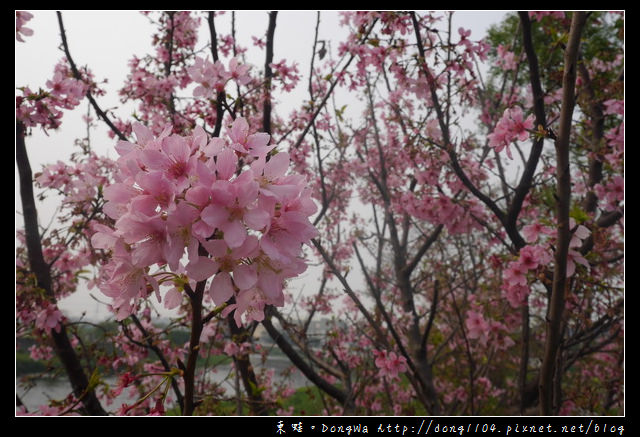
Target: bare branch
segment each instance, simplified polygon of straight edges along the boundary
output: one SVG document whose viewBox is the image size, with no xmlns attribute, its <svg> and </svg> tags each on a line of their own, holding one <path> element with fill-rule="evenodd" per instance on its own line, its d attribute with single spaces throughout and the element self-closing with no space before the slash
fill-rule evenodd
<svg viewBox="0 0 640 437">
<path fill-rule="evenodd" d="M 77 68 L 75 63 L 71 55 L 68 44 L 61 14 L 58 10 L 57 13 L 58 20 L 64 51 L 73 73 L 75 79 L 84 82 L 84 79 Z M 120 140 L 127 141 L 127 137 L 113 124 L 107 115 L 99 106 L 89 90 L 85 93 L 87 97 L 97 114 L 109 127 Z"/>
</svg>

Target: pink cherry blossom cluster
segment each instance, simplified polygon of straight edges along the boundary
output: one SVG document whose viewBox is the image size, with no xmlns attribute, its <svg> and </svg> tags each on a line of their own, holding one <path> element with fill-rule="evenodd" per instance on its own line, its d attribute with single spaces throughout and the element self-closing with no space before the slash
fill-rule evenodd
<svg viewBox="0 0 640 437">
<path fill-rule="evenodd" d="M 535 270 L 541 265 L 546 265 L 552 262 L 552 257 L 547 248 L 540 245 L 528 245 L 520 250 L 518 259 L 509 263 L 503 273 L 503 284 L 502 288 L 506 298 L 513 308 L 518 308 L 524 303 L 530 292 L 529 283 L 527 276 L 528 272 Z"/>
<path fill-rule="evenodd" d="M 51 330 L 60 331 L 60 325 L 64 318 L 62 314 L 55 304 L 50 303 L 45 305 L 43 309 L 39 311 L 36 317 L 35 321 L 36 327 L 46 332 L 50 332 Z"/>
<path fill-rule="evenodd" d="M 16 410 L 16 416 L 59 416 L 66 411 L 66 407 L 62 406 L 58 407 L 59 406 L 40 405 L 38 408 L 39 412 L 27 412 L 26 407 L 22 406 Z M 80 414 L 76 412 L 68 412 L 64 415 L 71 416 L 80 416 Z"/>
<path fill-rule="evenodd" d="M 525 141 L 529 136 L 529 132 L 534 126 L 534 115 L 532 114 L 525 119 L 522 108 L 516 106 L 511 108 L 507 108 L 498 122 L 493 132 L 488 135 L 489 141 L 489 146 L 492 147 L 499 153 L 506 147 L 507 156 L 512 160 L 512 156 L 509 147 L 512 141 Z"/>
<path fill-rule="evenodd" d="M 604 114 L 611 114 L 624 115 L 624 101 L 617 99 L 610 99 L 603 102 L 605 107 Z"/>
<path fill-rule="evenodd" d="M 601 183 L 595 185 L 595 191 L 599 198 L 604 200 L 604 208 L 611 211 L 618 209 L 620 205 L 624 200 L 624 177 L 617 175 L 619 176 L 613 176 L 609 181 Z"/>
<path fill-rule="evenodd" d="M 477 340 L 481 346 L 486 347 L 489 345 L 497 350 L 505 350 L 514 345 L 515 343 L 508 335 L 508 328 L 505 324 L 495 320 L 485 318 L 482 307 L 474 302 L 474 299 L 470 299 L 472 304 L 470 308 L 466 313 L 466 317 L 464 322 L 467 330 L 467 337 L 473 340 Z"/>
<path fill-rule="evenodd" d="M 244 342 L 240 344 L 232 341 L 229 341 L 225 343 L 223 350 L 226 355 L 233 357 L 244 354 L 251 350 L 251 344 L 247 342 Z"/>
<path fill-rule="evenodd" d="M 505 391 L 496 384 L 492 383 L 489 378 L 482 376 L 474 379 L 475 390 L 473 395 L 476 402 L 483 402 L 491 401 L 495 402 L 499 400 Z M 452 384 L 446 381 L 444 382 L 438 381 L 437 386 L 438 390 L 443 393 L 443 400 L 448 404 L 464 402 L 468 401 L 470 394 L 468 390 L 458 384 Z"/>
<path fill-rule="evenodd" d="M 55 129 L 60 126 L 62 115 L 62 109 L 73 109 L 78 105 L 87 92 L 88 88 L 84 82 L 74 79 L 65 61 L 61 61 L 55 68 L 53 79 L 46 81 L 47 90 L 32 91 L 29 87 L 21 87 L 22 95 L 16 97 L 16 119 L 27 127 L 31 127 L 39 125 L 44 129 L 50 128 Z"/>
<path fill-rule="evenodd" d="M 399 355 L 392 351 L 380 350 L 374 350 L 375 362 L 376 367 L 379 369 L 379 375 L 382 377 L 387 376 L 394 380 L 399 374 L 407 371 L 406 357 Z"/>
<path fill-rule="evenodd" d="M 61 161 L 44 167 L 42 172 L 36 174 L 35 179 L 38 185 L 43 188 L 57 189 L 64 196 L 63 204 L 85 204 L 98 197 L 99 191 L 110 182 L 110 175 L 115 169 L 115 162 L 105 157 L 101 157 L 91 152 L 73 165 L 66 164 Z"/>
<path fill-rule="evenodd" d="M 200 18 L 194 16 L 195 14 L 191 11 L 172 11 L 168 13 L 161 13 L 159 20 L 159 31 L 152 38 L 152 43 L 156 48 L 157 59 L 162 63 L 169 62 L 171 57 L 172 62 L 181 62 L 188 53 L 193 51 L 198 38 L 198 30 L 200 23 Z M 147 12 L 142 12 L 149 17 L 152 13 Z"/>
<path fill-rule="evenodd" d="M 508 302 L 515 308 L 521 306 L 530 292 L 528 273 L 553 262 L 553 257 L 548 244 L 555 236 L 555 230 L 539 223 L 523 226 L 523 234 L 529 243 L 539 243 L 525 246 L 520 251 L 517 259 L 509 263 L 503 273 L 503 291 Z M 578 250 L 586 238 L 590 236 L 590 231 L 583 225 L 577 225 L 574 219 L 570 219 L 570 227 L 573 233 L 569 246 L 566 277 L 574 276 L 577 262 L 590 270 L 589 263 Z"/>
<path fill-rule="evenodd" d="M 31 358 L 36 361 L 43 360 L 48 360 L 52 359 L 54 355 L 52 347 L 45 344 L 35 344 L 30 346 L 28 350 Z"/>
<path fill-rule="evenodd" d="M 34 331 L 37 335 L 48 334 L 52 330 L 59 331 L 60 325 L 64 320 L 64 316 L 60 311 L 57 306 L 42 294 L 36 291 L 35 277 L 31 273 L 25 248 L 25 236 L 23 231 L 19 230 L 15 236 L 20 243 L 16 252 L 16 275 L 20 279 L 16 281 L 16 321 L 19 326 L 18 331 L 20 336 Z M 67 296 L 76 290 L 78 285 L 78 272 L 90 262 L 90 255 L 85 251 L 74 252 L 69 248 L 75 245 L 73 241 L 68 240 L 66 245 L 58 242 L 58 232 L 54 232 L 44 239 L 43 255 L 46 262 L 51 266 L 52 276 L 55 281 L 55 295 L 57 299 Z"/>
<path fill-rule="evenodd" d="M 497 47 L 498 60 L 498 64 L 503 70 L 507 71 L 516 69 L 517 65 L 515 57 L 515 53 L 510 50 L 502 44 Z"/>
<path fill-rule="evenodd" d="M 485 346 L 488 338 L 487 335 L 489 331 L 489 323 L 485 320 L 483 316 L 479 311 L 473 310 L 469 310 L 466 315 L 465 326 L 468 332 L 467 333 L 468 338 L 472 339 L 476 339 L 480 341 Z"/>
<path fill-rule="evenodd" d="M 196 57 L 193 65 L 187 69 L 190 76 L 191 80 L 199 84 L 193 91 L 193 97 L 215 98 L 217 93 L 224 91 L 225 86 L 230 80 L 234 80 L 238 85 L 247 85 L 251 80 L 249 73 L 249 66 L 245 64 L 241 64 L 237 58 L 232 58 L 229 62 L 228 69 L 226 69 L 221 61 L 211 62 L 207 59 Z"/>
<path fill-rule="evenodd" d="M 33 16 L 31 13 L 24 11 L 16 11 L 16 40 L 20 42 L 26 42 L 22 38 L 22 36 L 33 36 L 33 30 L 29 28 L 24 26 L 25 24 L 33 18 Z"/>
<path fill-rule="evenodd" d="M 134 57 L 129 63 L 131 68 L 131 73 L 125 86 L 120 90 L 120 94 L 125 98 L 138 99 L 147 105 L 151 105 L 167 101 L 178 85 L 181 85 L 176 76 L 172 74 L 168 76 L 159 77 L 146 69 L 142 68 L 140 59 Z"/>
<path fill-rule="evenodd" d="M 599 73 L 604 73 L 606 74 L 618 70 L 622 68 L 624 64 L 624 55 L 618 54 L 611 60 L 607 60 L 599 58 L 594 58 L 587 66 L 589 70 L 591 77 L 597 77 Z"/>
<path fill-rule="evenodd" d="M 273 70 L 275 79 L 280 85 L 285 92 L 289 92 L 295 88 L 300 79 L 300 77 L 297 62 L 290 65 L 286 65 L 286 60 L 283 59 L 277 63 L 270 64 L 270 66 Z"/>
<path fill-rule="evenodd" d="M 136 119 L 149 126 L 158 135 L 167 121 L 172 124 L 174 133 L 189 133 L 195 126 L 195 120 L 204 112 L 198 102 L 191 101 L 184 103 L 178 95 L 178 90 L 186 88 L 192 81 L 187 70 L 194 56 L 194 51 L 201 19 L 191 11 L 170 11 L 168 12 L 143 12 L 157 27 L 157 31 L 152 36 L 151 43 L 156 52 L 153 56 L 133 57 L 129 63 L 130 73 L 119 93 L 122 103 L 133 100 L 138 104 L 136 111 Z M 113 122 L 123 134 L 128 136 L 131 132 L 131 122 L 117 119 Z"/>
<path fill-rule="evenodd" d="M 168 340 L 164 339 L 160 336 L 160 330 L 152 324 L 145 315 L 140 320 L 141 324 L 144 328 L 144 332 L 136 326 L 132 324 L 126 325 L 120 325 L 120 329 L 118 333 L 114 338 L 115 342 L 119 345 L 119 353 L 110 358 L 103 358 L 102 364 L 116 371 L 120 371 L 123 369 L 138 369 L 138 371 L 144 370 L 150 372 L 154 371 L 155 363 L 147 361 L 149 354 L 149 350 L 143 346 L 147 338 L 153 338 L 155 346 L 169 359 L 176 361 L 176 358 L 184 359 L 183 353 L 181 355 L 182 348 L 177 348 L 169 347 Z M 144 314 L 148 307 L 141 312 Z M 119 394 L 115 392 L 115 397 Z"/>
<path fill-rule="evenodd" d="M 103 267 L 99 289 L 113 300 L 113 307 L 120 320 L 133 312 L 138 298 L 145 298 L 154 290 L 160 301 L 159 285 L 171 276 L 179 292 L 186 286 L 185 278 L 199 282 L 211 279 L 208 294 L 217 306 L 230 302 L 223 315 L 235 310 L 235 320 L 240 326 L 243 314 L 246 320 L 262 320 L 264 307 L 269 304 L 280 306 L 284 305 L 283 282 L 307 269 L 301 255 L 301 245 L 310 242 L 317 232 L 308 219 L 316 210 L 304 178 L 298 174 L 286 175 L 289 164 L 288 153 L 270 153 L 276 145 L 269 145 L 270 136 L 263 133 L 249 133 L 249 126 L 245 119 L 237 118 L 227 132 L 227 138 L 208 138 L 203 129 L 197 127 L 190 136 L 170 135 L 170 126 L 156 138 L 144 125 L 134 125 L 137 143 L 120 141 L 116 147 L 119 152 L 117 182 L 105 189 L 105 213 L 115 221 L 113 228 L 98 224 L 92 240 L 94 247 L 112 251 L 112 260 Z M 155 264 L 158 271 L 150 271 Z"/>
<path fill-rule="evenodd" d="M 588 228 L 583 225 L 577 225 L 574 219 L 570 219 L 569 225 L 572 232 L 572 237 L 570 241 L 567 260 L 567 269 L 566 276 L 571 278 L 575 273 L 576 267 L 576 263 L 580 264 L 588 270 L 590 269 L 590 264 L 578 250 L 586 239 L 590 236 L 591 232 Z"/>
<path fill-rule="evenodd" d="M 530 17 L 537 21 L 541 21 L 544 17 L 551 17 L 555 19 L 564 19 L 566 14 L 562 11 L 530 11 L 529 14 Z"/>
<path fill-rule="evenodd" d="M 486 215 L 483 209 L 474 199 L 470 199 L 462 204 L 463 202 L 454 202 L 449 197 L 441 195 L 430 195 L 425 188 L 425 193 L 403 193 L 401 197 L 401 208 L 412 216 L 429 222 L 436 225 L 441 224 L 445 226 L 448 232 L 454 235 L 468 232 L 479 227 L 473 216 L 482 217 Z"/>
</svg>

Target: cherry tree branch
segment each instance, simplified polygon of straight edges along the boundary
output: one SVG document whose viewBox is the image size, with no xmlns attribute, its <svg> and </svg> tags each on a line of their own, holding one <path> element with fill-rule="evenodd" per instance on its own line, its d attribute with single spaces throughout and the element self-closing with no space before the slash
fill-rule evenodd
<svg viewBox="0 0 640 437">
<path fill-rule="evenodd" d="M 56 304 L 56 299 L 51 278 L 51 271 L 44 258 L 42 244 L 38 228 L 38 217 L 32 183 L 33 177 L 25 143 L 25 126 L 20 122 L 16 122 L 16 161 L 19 174 L 20 194 L 24 220 L 26 244 L 30 268 L 36 278 L 38 287 L 44 290 L 46 297 L 51 303 Z M 106 411 L 102 407 L 93 390 L 88 391 L 89 381 L 68 336 L 66 328 L 63 324 L 59 324 L 59 330 L 54 329 L 50 331 L 56 353 L 63 365 L 76 397 L 82 397 L 82 402 L 87 412 L 92 415 L 106 415 Z"/>
<path fill-rule="evenodd" d="M 529 74 L 533 98 L 534 112 L 536 119 L 536 125 L 546 128 L 546 117 L 544 107 L 544 94 L 542 89 L 538 64 L 537 56 L 533 45 L 531 31 L 531 25 L 528 12 L 519 12 L 520 19 L 523 37 L 523 43 L 529 66 Z M 506 222 L 510 229 L 516 229 L 517 219 L 522 207 L 525 197 L 530 191 L 532 182 L 542 151 L 544 143 L 544 137 L 538 137 L 534 142 L 522 176 L 513 196 L 512 201 L 507 213 Z M 526 244 L 520 236 L 514 242 L 518 248 L 522 248 Z"/>
<path fill-rule="evenodd" d="M 206 281 L 201 281 L 196 284 L 196 289 L 189 294 L 191 306 L 191 330 L 189 342 L 188 356 L 186 365 L 183 371 L 183 379 L 185 387 L 184 392 L 184 402 L 183 415 L 188 416 L 192 416 L 197 405 L 195 398 L 195 370 L 198 357 L 200 353 L 200 339 L 203 327 L 202 320 L 202 304 L 204 292 L 204 288 Z"/>
<path fill-rule="evenodd" d="M 265 318 L 262 323 L 270 336 L 274 340 L 278 346 L 299 370 L 313 383 L 330 396 L 339 402 L 344 405 L 347 400 L 347 396 L 346 392 L 331 384 L 317 373 L 296 351 L 293 347 L 271 322 L 272 310 L 269 310 Z"/>
<path fill-rule="evenodd" d="M 583 82 L 583 88 L 589 99 L 587 111 L 592 120 L 592 135 L 590 149 L 592 153 L 589 157 L 589 169 L 587 185 L 589 190 L 583 202 L 583 207 L 587 213 L 592 213 L 596 211 L 598 199 L 593 188 L 597 184 L 602 181 L 602 174 L 603 164 L 602 155 L 599 151 L 600 145 L 604 135 L 604 116 L 602 108 L 602 103 L 597 99 L 592 81 L 588 70 L 583 62 L 578 62 L 579 73 Z"/>
<path fill-rule="evenodd" d="M 163 353 L 154 343 L 150 335 L 144 327 L 136 315 L 132 314 L 130 317 L 134 323 L 141 332 L 142 333 L 146 343 L 144 346 L 154 352 L 160 361 L 163 367 L 167 372 L 171 371 L 171 367 Z M 182 412 L 184 409 L 184 398 L 175 378 L 171 377 L 171 383 L 172 389 L 175 395 Z"/>
<path fill-rule="evenodd" d="M 69 63 L 75 79 L 84 82 L 84 79 L 80 73 L 71 55 L 68 44 L 65 30 L 61 13 L 57 10 L 56 14 L 57 14 L 61 37 L 65 55 Z M 127 137 L 115 126 L 104 111 L 100 107 L 88 88 L 86 95 L 87 98 L 96 112 L 96 113 L 108 126 L 120 140 L 127 141 Z"/>
<path fill-rule="evenodd" d="M 263 131 L 271 135 L 271 113 L 272 109 L 271 98 L 271 86 L 273 74 L 271 66 L 273 62 L 273 52 L 274 34 L 276 25 L 277 11 L 271 11 L 269 14 L 269 21 L 266 38 L 265 72 L 263 112 Z"/>
<path fill-rule="evenodd" d="M 558 400 L 553 385 L 555 380 L 561 378 L 556 373 L 561 371 L 557 367 L 558 355 L 562 337 L 563 315 L 566 297 L 567 279 L 567 260 L 571 231 L 569 225 L 569 214 L 571 199 L 571 180 L 569 156 L 569 144 L 572 118 L 575 101 L 576 66 L 581 33 L 586 21 L 585 12 L 573 12 L 568 42 L 564 56 L 563 91 L 559 133 L 555 143 L 556 153 L 556 163 L 557 191 L 556 195 L 557 223 L 557 236 L 552 293 L 550 299 L 547 320 L 544 356 L 541 369 L 539 382 L 540 398 L 540 414 L 549 415 L 556 413 L 559 406 L 553 402 Z"/>
<path fill-rule="evenodd" d="M 279 321 L 284 331 L 290 334 L 289 337 L 290 341 L 301 350 L 308 359 L 315 365 L 336 378 L 342 378 L 344 377 L 343 373 L 328 363 L 322 360 L 311 352 L 311 350 L 304 341 L 306 338 L 306 332 L 301 333 L 301 332 L 294 329 L 293 330 L 291 325 L 277 309 L 276 307 L 272 306 L 268 307 L 269 313 Z"/>
<path fill-rule="evenodd" d="M 295 144 L 291 147 L 295 149 L 299 148 L 312 125 L 319 114 L 325 106 L 329 98 L 332 94 L 339 81 L 339 77 L 333 78 L 333 80 L 328 90 L 303 130 Z M 352 54 L 343 67 L 338 75 L 341 76 L 347 69 L 356 56 L 355 54 Z M 361 40 L 365 41 L 377 22 L 377 18 L 371 24 L 369 28 L 363 33 Z"/>
<path fill-rule="evenodd" d="M 449 128 L 436 91 L 436 83 L 434 78 L 426 64 L 426 54 L 420 33 L 420 26 L 414 11 L 410 12 L 414 30 L 419 56 L 418 62 L 421 68 L 421 72 L 425 75 L 428 83 L 432 102 L 436 112 L 437 117 L 442 134 L 444 147 L 450 158 L 453 170 L 467 189 L 486 205 L 502 223 L 513 242 L 517 245 L 524 241 L 515 228 L 508 225 L 507 216 L 490 197 L 483 193 L 473 184 L 464 171 L 461 166 L 454 148 L 450 141 L 450 137 Z"/>
<path fill-rule="evenodd" d="M 213 137 L 219 137 L 221 131 L 224 114 L 224 108 L 226 105 L 226 98 L 224 90 L 217 93 L 216 104 L 216 121 L 213 133 Z M 217 62 L 219 59 L 217 45 L 218 45 L 217 38 L 217 34 L 214 21 L 215 13 L 216 12 L 210 11 L 207 17 L 207 21 L 209 29 L 211 42 L 210 44 L 213 62 Z"/>
<path fill-rule="evenodd" d="M 244 352 L 234 357 L 234 362 L 236 369 L 240 374 L 243 384 L 249 400 L 249 406 L 250 410 L 253 415 L 267 415 L 267 410 L 265 400 L 260 390 L 258 389 L 259 385 L 248 353 Z M 230 314 L 227 320 L 232 337 L 237 343 L 241 343 L 247 340 L 250 335 L 249 330 L 245 327 L 238 327 L 233 317 Z"/>
</svg>

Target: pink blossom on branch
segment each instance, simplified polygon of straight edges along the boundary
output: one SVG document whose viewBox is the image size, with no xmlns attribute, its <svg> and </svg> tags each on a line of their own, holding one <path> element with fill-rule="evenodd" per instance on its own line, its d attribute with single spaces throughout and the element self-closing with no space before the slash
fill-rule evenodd
<svg viewBox="0 0 640 437">
<path fill-rule="evenodd" d="M 540 21 L 545 17 L 550 17 L 556 19 L 564 19 L 566 14 L 562 11 L 530 11 L 529 13 L 530 17 L 538 21 Z"/>
<path fill-rule="evenodd" d="M 48 304 L 39 312 L 35 320 L 36 326 L 44 331 L 49 332 L 52 330 L 59 332 L 61 328 L 60 324 L 61 324 L 63 320 L 63 316 L 55 304 Z"/>
<path fill-rule="evenodd" d="M 119 154 L 117 181 L 105 189 L 105 211 L 115 222 L 114 227 L 96 226 L 92 242 L 94 247 L 111 251 L 111 260 L 102 268 L 101 291 L 113 299 L 113 308 L 121 319 L 135 309 L 138 301 L 154 293 L 161 300 L 160 282 L 156 278 L 169 272 L 198 282 L 211 280 L 208 290 L 214 304 L 221 305 L 232 299 L 236 300 L 224 310 L 223 316 L 235 311 L 236 322 L 241 326 L 243 319 L 261 321 L 265 305 L 283 306 L 283 284 L 286 279 L 297 276 L 307 268 L 300 248 L 318 234 L 308 219 L 316 210 L 303 176 L 286 174 L 290 161 L 288 153 L 278 153 L 267 162 L 266 156 L 276 145 L 267 146 L 271 137 L 262 133 L 251 133 L 246 120 L 238 117 L 227 130 L 228 139 L 218 138 L 208 139 L 202 129 L 196 129 L 190 136 L 170 135 L 168 128 L 157 137 L 142 125 L 134 125 L 137 143 L 120 142 L 117 149 Z M 170 290 L 169 307 L 180 305 L 180 281 Z M 255 158 L 250 167 L 247 163 L 248 158 Z"/>
<path fill-rule="evenodd" d="M 467 311 L 467 317 L 465 321 L 465 326 L 468 331 L 468 337 L 472 339 L 478 339 L 482 344 L 486 344 L 488 337 L 490 326 L 484 318 L 479 312 L 474 310 Z"/>
<path fill-rule="evenodd" d="M 395 352 L 382 350 L 383 351 L 374 350 L 375 362 L 376 367 L 379 369 L 379 375 L 383 377 L 387 376 L 394 380 L 399 374 L 407 371 L 406 357 L 398 355 Z"/>
<path fill-rule="evenodd" d="M 74 79 L 66 61 L 61 61 L 55 66 L 53 78 L 46 82 L 47 90 L 40 89 L 36 93 L 28 87 L 17 88 L 23 93 L 16 97 L 16 119 L 27 127 L 39 126 L 45 129 L 56 129 L 60 126 L 63 113 L 62 109 L 70 110 L 78 106 L 89 88 L 84 81 Z"/>
<path fill-rule="evenodd" d="M 33 18 L 33 16 L 31 13 L 24 11 L 16 11 L 16 40 L 20 42 L 24 42 L 21 36 L 29 36 L 33 35 L 33 30 L 29 28 L 24 26 L 26 22 L 27 22 Z"/>
<path fill-rule="evenodd" d="M 249 84 L 252 80 L 249 72 L 250 68 L 249 65 L 240 63 L 239 58 L 233 58 L 229 61 L 228 70 L 220 60 L 213 63 L 207 59 L 196 57 L 193 65 L 187 68 L 187 71 L 191 80 L 199 84 L 193 91 L 194 97 L 203 97 L 211 99 L 215 98 L 217 93 L 223 92 L 227 83 L 231 80 L 235 81 L 238 85 L 243 86 Z"/>
<path fill-rule="evenodd" d="M 528 243 L 535 243 L 539 239 L 541 235 L 553 235 L 553 229 L 540 223 L 532 223 L 534 224 L 523 226 L 522 233 Z"/>
<path fill-rule="evenodd" d="M 610 99 L 603 102 L 605 109 L 604 114 L 611 114 L 624 115 L 624 101 L 616 99 Z"/>
<path fill-rule="evenodd" d="M 497 49 L 499 60 L 499 64 L 505 71 L 514 70 L 516 69 L 517 65 L 515 57 L 515 53 L 509 50 L 503 45 L 499 45 Z"/>
<path fill-rule="evenodd" d="M 506 147 L 507 156 L 512 159 L 511 151 L 508 146 L 514 141 L 525 141 L 529 136 L 529 131 L 533 129 L 535 116 L 532 114 L 525 119 L 522 109 L 517 106 L 512 108 L 507 108 L 504 112 L 502 117 L 498 122 L 493 132 L 488 136 L 489 140 L 489 146 L 492 147 L 499 153 Z"/>
<path fill-rule="evenodd" d="M 291 66 L 287 65 L 284 59 L 276 63 L 269 64 L 273 70 L 276 81 L 280 83 L 283 90 L 288 92 L 294 89 L 300 79 L 298 67 L 295 63 Z"/>
</svg>

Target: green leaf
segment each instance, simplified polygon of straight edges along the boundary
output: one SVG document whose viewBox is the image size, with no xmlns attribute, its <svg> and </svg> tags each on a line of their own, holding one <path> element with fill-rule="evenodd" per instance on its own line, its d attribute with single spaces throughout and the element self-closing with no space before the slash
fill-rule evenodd
<svg viewBox="0 0 640 437">
<path fill-rule="evenodd" d="M 253 382 L 249 381 L 249 385 L 253 395 L 260 395 L 264 390 L 265 392 L 266 387 L 262 387 L 258 388 Z"/>
<path fill-rule="evenodd" d="M 588 215 L 578 204 L 574 204 L 570 211 L 570 217 L 574 219 L 578 225 L 585 222 L 589 220 L 589 216 Z"/>
<path fill-rule="evenodd" d="M 98 368 L 95 368 L 89 380 L 88 386 L 87 387 L 87 391 L 91 391 L 94 390 L 101 381 L 101 376 L 98 370 Z"/>
</svg>

